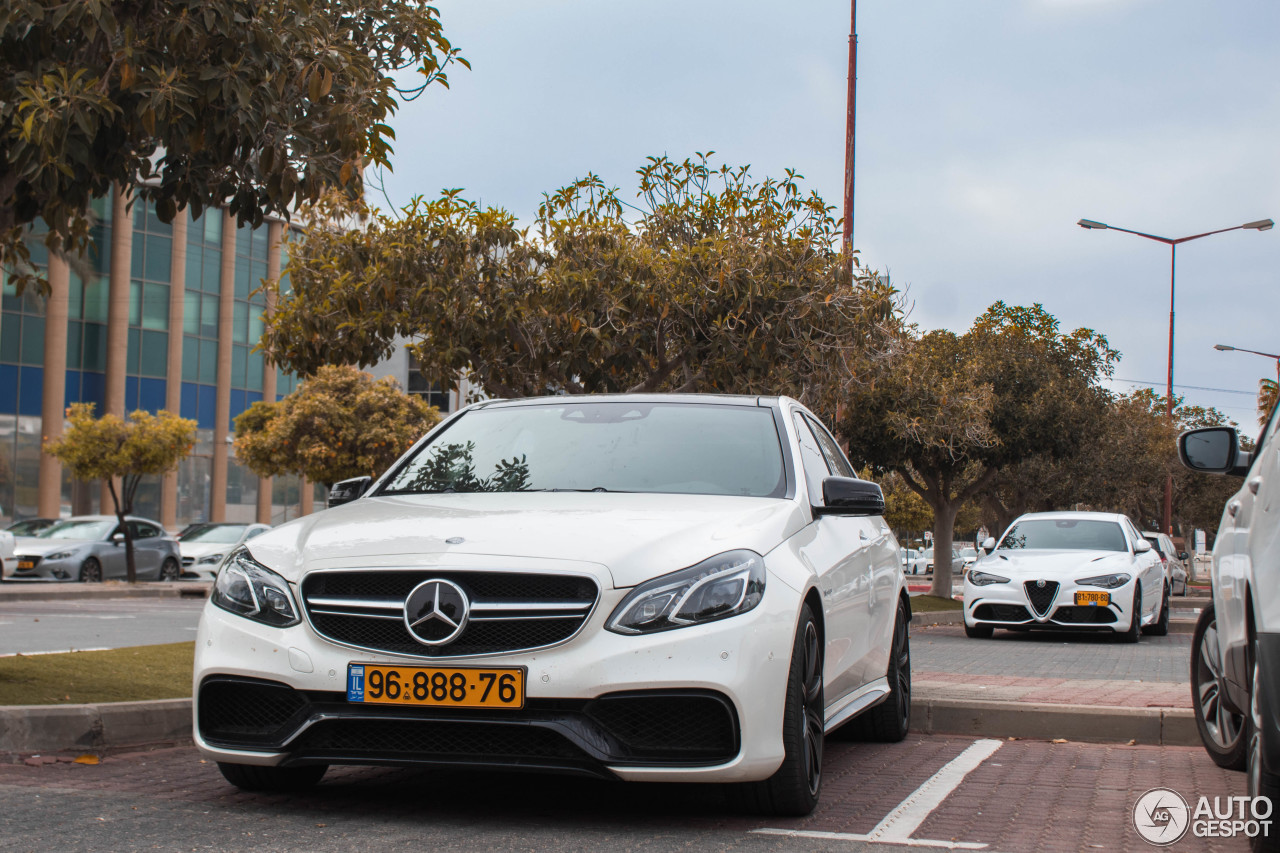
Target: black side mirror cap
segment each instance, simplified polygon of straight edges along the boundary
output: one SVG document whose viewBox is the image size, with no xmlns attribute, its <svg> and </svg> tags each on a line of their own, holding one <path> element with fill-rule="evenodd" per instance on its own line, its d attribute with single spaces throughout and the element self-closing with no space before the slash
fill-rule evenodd
<svg viewBox="0 0 1280 853">
<path fill-rule="evenodd" d="M 872 516 L 885 513 L 885 504 L 882 491 L 878 484 L 868 481 L 855 478 L 832 476 L 824 479 L 822 483 L 823 505 L 813 507 L 814 515 Z"/>
<path fill-rule="evenodd" d="M 351 502 L 363 495 L 369 488 L 372 483 L 372 477 L 363 476 L 340 481 L 332 486 L 329 493 L 328 506 L 332 507 Z"/>
<path fill-rule="evenodd" d="M 1188 469 L 1204 473 L 1244 476 L 1250 466 L 1251 455 L 1239 448 L 1239 434 L 1234 427 L 1215 426 L 1190 430 L 1180 434 L 1178 441 L 1178 452 L 1181 463 Z"/>
</svg>

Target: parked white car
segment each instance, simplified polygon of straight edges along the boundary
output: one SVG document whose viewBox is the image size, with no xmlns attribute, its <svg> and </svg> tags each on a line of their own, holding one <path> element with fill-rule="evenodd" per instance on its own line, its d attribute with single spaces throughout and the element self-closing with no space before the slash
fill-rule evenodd
<svg viewBox="0 0 1280 853">
<path fill-rule="evenodd" d="M 1179 449 L 1183 464 L 1194 470 L 1243 477 L 1241 489 L 1227 501 L 1214 544 L 1210 574 L 1213 603 L 1202 610 L 1192 639 L 1191 684 L 1194 713 L 1203 744 L 1214 761 L 1223 767 L 1245 770 L 1249 797 L 1267 796 L 1273 805 L 1280 801 L 1280 525 L 1280 411 L 1274 408 L 1252 454 L 1240 449 L 1237 431 L 1228 427 L 1214 427 L 1189 431 L 1180 437 Z M 1251 839 L 1254 851 L 1280 849 L 1280 833 L 1273 822 L 1269 834 Z"/>
<path fill-rule="evenodd" d="M 992 549 L 969 569 L 964 578 L 964 617 L 967 636 L 988 639 L 996 628 L 1112 631 L 1124 642 L 1137 642 L 1140 632 L 1159 636 L 1168 632 L 1170 591 L 1159 556 L 1125 515 L 1087 512 L 1028 513 L 1015 520 L 998 542 L 988 538 L 983 547 Z"/>
<path fill-rule="evenodd" d="M 491 401 L 471 405 L 437 426 L 375 483 L 363 477 L 334 486 L 328 510 L 275 528 L 234 551 L 222 566 L 199 626 L 194 676 L 196 743 L 232 783 L 246 789 L 283 789 L 314 784 L 331 764 L 511 767 L 584 773 L 611 780 L 724 783 L 759 812 L 799 815 L 811 812 L 820 796 L 824 734 L 850 721 L 872 738 L 891 742 L 905 738 L 910 718 L 909 606 L 897 541 L 882 518 L 884 500 L 876 484 L 860 480 L 832 437 L 803 406 L 787 398 L 640 395 Z"/>
<path fill-rule="evenodd" d="M 0 531 L 0 580 L 3 580 L 6 571 L 16 566 L 15 555 L 15 536 L 11 533 L 7 531 Z"/>
<path fill-rule="evenodd" d="M 1186 596 L 1187 592 L 1188 571 L 1187 566 L 1189 555 L 1185 552 L 1178 552 L 1170 536 L 1164 533 L 1155 531 L 1142 531 L 1143 537 L 1149 541 L 1158 553 L 1163 563 L 1170 586 L 1172 594 Z"/>
<path fill-rule="evenodd" d="M 204 523 L 192 525 L 178 536 L 182 567 L 181 579 L 213 581 L 223 558 L 236 547 L 271 529 L 270 525 L 254 523 Z"/>
</svg>

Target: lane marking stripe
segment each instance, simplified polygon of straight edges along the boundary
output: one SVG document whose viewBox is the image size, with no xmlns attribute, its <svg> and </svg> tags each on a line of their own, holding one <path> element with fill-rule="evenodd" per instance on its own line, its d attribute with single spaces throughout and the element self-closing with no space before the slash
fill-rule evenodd
<svg viewBox="0 0 1280 853">
<path fill-rule="evenodd" d="M 1003 745 L 1003 741 L 992 739 L 977 740 L 927 780 L 885 817 L 869 834 L 872 840 L 888 841 L 905 843 L 934 810 L 959 786 L 967 775 L 989 758 Z"/>
<path fill-rule="evenodd" d="M 873 839 L 870 835 L 810 830 L 792 830 L 769 828 L 751 830 L 752 833 L 797 838 L 810 838 L 843 841 L 886 843 L 884 839 Z M 909 839 L 895 840 L 889 843 L 913 847 L 936 848 L 959 850 L 985 850 L 988 845 L 984 843 L 941 841 L 943 840 Z"/>
<path fill-rule="evenodd" d="M 0 654 L 0 658 L 22 656 L 26 657 L 30 656 L 56 654 L 63 654 L 67 653 L 109 650 L 107 647 L 96 647 L 94 648 L 88 648 L 41 651 L 32 651 Z"/>
</svg>

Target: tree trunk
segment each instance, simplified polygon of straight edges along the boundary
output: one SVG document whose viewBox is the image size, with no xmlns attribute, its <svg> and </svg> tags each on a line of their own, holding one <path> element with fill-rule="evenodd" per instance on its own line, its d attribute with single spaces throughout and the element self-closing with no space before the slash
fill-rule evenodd
<svg viewBox="0 0 1280 853">
<path fill-rule="evenodd" d="M 952 595 L 952 553 L 954 534 L 954 524 L 961 500 L 947 500 L 938 494 L 937 503 L 934 507 L 934 571 L 930 595 L 950 599 Z"/>
<path fill-rule="evenodd" d="M 126 554 L 127 582 L 131 584 L 137 583 L 135 555 L 133 544 L 132 530 L 126 519 L 126 508 L 121 506 L 122 502 L 116 491 L 114 478 L 108 478 L 107 483 L 120 527 L 124 533 Z"/>
</svg>

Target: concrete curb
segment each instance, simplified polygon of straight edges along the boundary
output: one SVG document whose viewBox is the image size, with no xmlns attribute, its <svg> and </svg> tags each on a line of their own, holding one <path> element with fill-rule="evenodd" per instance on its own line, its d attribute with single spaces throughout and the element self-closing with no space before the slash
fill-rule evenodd
<svg viewBox="0 0 1280 853">
<path fill-rule="evenodd" d="M 988 701 L 963 701 L 916 695 L 912 705 L 912 730 L 928 734 L 940 733 L 979 736 L 1049 739 L 1063 738 L 1070 741 L 1128 744 L 1130 740 L 1147 745 L 1199 746 L 1201 742 L 1191 709 L 1138 708 Z"/>
<path fill-rule="evenodd" d="M 165 700 L 78 705 L 0 706 L 0 753 L 34 753 L 78 749 L 93 750 L 150 744 L 189 741 L 192 735 L 192 699 L 171 699 Z"/>
<path fill-rule="evenodd" d="M 89 585 L 79 584 L 66 586 L 6 582 L 0 585 L 0 604 L 12 602 L 134 598 L 207 598 L 212 584 L 206 582 L 142 583 L 131 585 L 124 583 L 113 583 Z"/>
</svg>

